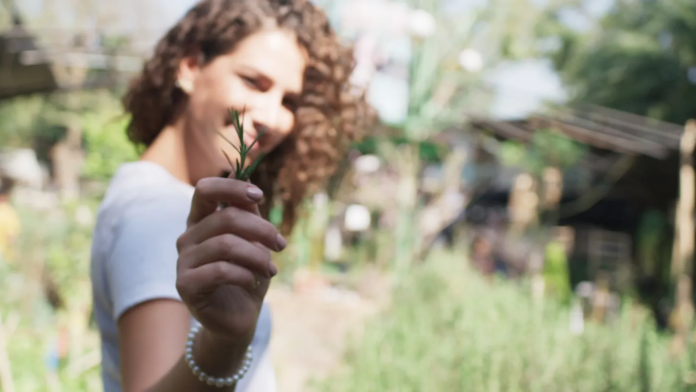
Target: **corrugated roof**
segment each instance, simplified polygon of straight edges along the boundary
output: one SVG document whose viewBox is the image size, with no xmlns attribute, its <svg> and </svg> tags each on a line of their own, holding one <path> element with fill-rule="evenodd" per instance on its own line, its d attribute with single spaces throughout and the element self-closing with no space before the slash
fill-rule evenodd
<svg viewBox="0 0 696 392">
<path fill-rule="evenodd" d="M 611 109 L 589 105 L 575 105 L 552 110 L 547 113 L 535 115 L 526 119 L 513 121 L 502 121 L 489 118 L 474 118 L 471 123 L 474 128 L 487 129 L 501 137 L 526 142 L 530 141 L 534 131 L 541 129 L 553 129 L 576 141 L 602 149 L 619 152 L 645 155 L 660 159 L 664 159 L 674 151 L 678 151 L 683 126 L 677 125 Z"/>
</svg>

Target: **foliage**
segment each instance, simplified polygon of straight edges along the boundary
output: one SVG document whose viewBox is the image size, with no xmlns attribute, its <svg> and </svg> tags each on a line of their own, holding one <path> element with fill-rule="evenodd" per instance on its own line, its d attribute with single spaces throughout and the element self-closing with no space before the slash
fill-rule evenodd
<svg viewBox="0 0 696 392">
<path fill-rule="evenodd" d="M 551 129 L 542 129 L 535 132 L 529 145 L 525 146 L 514 141 L 506 141 L 501 144 L 501 148 L 499 154 L 499 158 L 504 165 L 512 167 L 520 167 L 528 171 L 537 175 L 541 174 L 544 169 L 549 166 L 555 166 L 561 168 L 568 168 L 573 166 L 579 162 L 586 153 L 587 147 Z"/>
<path fill-rule="evenodd" d="M 8 100 L 0 101 L 0 144 L 4 147 L 16 148 L 23 147 L 31 147 L 40 127 L 46 118 L 51 116 L 53 111 L 47 107 L 47 101 L 44 97 L 37 95 L 32 95 Z"/>
<path fill-rule="evenodd" d="M 20 253 L 24 256 L 21 263 L 8 264 L 0 262 L 0 316 L 6 320 L 18 317 L 19 325 L 10 337 L 8 350 L 16 391 L 39 391 L 54 390 L 59 386 L 64 390 L 77 391 L 100 391 L 101 385 L 99 359 L 100 347 L 98 333 L 90 324 L 91 302 L 91 288 L 89 278 L 89 256 L 92 226 L 89 217 L 94 211 L 96 203 L 65 205 L 41 211 L 20 209 L 23 226 L 23 233 L 18 244 Z M 54 303 L 59 308 L 49 305 L 48 297 L 59 297 L 60 301 Z"/>
<path fill-rule="evenodd" d="M 391 308 L 367 328 L 362 339 L 347 353 L 345 369 L 319 384 L 317 390 L 341 392 L 354 391 L 472 391 L 637 391 L 641 390 L 674 391 L 691 390 L 682 376 L 691 370 L 687 360 L 670 360 L 666 339 L 657 333 L 651 320 L 638 308 L 626 303 L 619 319 L 609 326 L 586 325 L 583 335 L 573 335 L 570 330 L 570 310 L 551 299 L 534 301 L 528 294 L 528 286 L 506 282 L 491 282 L 471 273 L 465 266 L 463 258 L 439 255 L 438 259 L 423 265 L 402 278 L 394 295 Z"/>
<path fill-rule="evenodd" d="M 83 176 L 90 179 L 108 181 L 122 163 L 136 160 L 138 156 L 138 151 L 128 139 L 125 131 L 128 119 L 124 118 L 119 119 L 114 116 L 109 118 L 108 113 L 93 112 L 83 115 L 83 130 L 87 155 L 82 171 Z"/>
<path fill-rule="evenodd" d="M 568 264 L 565 247 L 560 241 L 552 241 L 547 244 L 545 251 L 544 264 L 542 274 L 544 278 L 546 287 L 548 288 L 548 292 L 552 293 L 562 301 L 567 303 L 572 293 Z"/>
<path fill-rule="evenodd" d="M 492 94 L 486 86 L 481 73 L 468 72 L 458 63 L 458 57 L 464 49 L 473 49 L 481 54 L 487 68 L 492 68 L 506 60 L 529 56 L 529 48 L 534 41 L 533 26 L 541 15 L 539 8 L 530 0 L 494 0 L 486 2 L 484 6 L 461 12 L 452 12 L 440 2 L 431 0 L 414 0 L 409 3 L 430 12 L 436 17 L 438 27 L 433 35 L 421 40 L 414 40 L 413 51 L 409 72 L 409 106 L 407 119 L 403 126 L 406 136 L 414 140 L 421 140 L 446 128 L 460 126 L 471 113 L 487 112 L 492 102 Z"/>
<path fill-rule="evenodd" d="M 550 8 L 545 23 L 540 23 L 539 32 L 542 37 L 554 40 L 557 44 L 550 54 L 555 66 L 575 101 L 600 105 L 677 123 L 682 123 L 696 115 L 696 110 L 692 102 L 696 99 L 696 39 L 696 9 L 692 0 L 617 0 L 608 13 L 599 19 L 586 18 L 590 25 L 588 29 L 574 29 L 566 23 L 567 15 L 588 15 L 581 2 L 573 1 L 561 2 L 562 6 Z"/>
<path fill-rule="evenodd" d="M 122 163 L 136 161 L 140 152 L 128 139 L 125 132 L 127 119 L 118 120 L 108 119 L 98 113 L 91 114 L 84 117 L 84 138 L 86 150 L 86 157 L 82 169 L 82 176 L 86 178 L 105 182 L 111 178 Z"/>
<path fill-rule="evenodd" d="M 12 99 L 0 103 L 0 143 L 3 147 L 26 148 L 34 148 L 40 160 L 48 161 L 50 147 L 65 136 L 65 131 L 68 126 L 76 126 L 82 129 L 85 148 L 87 153 L 83 168 L 83 175 L 87 178 L 95 180 L 108 180 L 122 163 L 137 159 L 137 151 L 128 140 L 125 131 L 127 117 L 123 116 L 116 96 L 110 91 L 98 90 L 89 92 L 85 91 L 64 93 L 49 96 L 37 95 Z"/>
<path fill-rule="evenodd" d="M 365 137 L 359 142 L 355 144 L 355 148 L 362 154 L 381 154 L 380 144 L 385 143 L 395 146 L 401 146 L 410 142 L 406 137 L 402 136 L 383 137 L 370 135 Z M 449 152 L 446 144 L 427 141 L 417 142 L 420 160 L 423 164 L 434 163 L 440 163 Z"/>
</svg>

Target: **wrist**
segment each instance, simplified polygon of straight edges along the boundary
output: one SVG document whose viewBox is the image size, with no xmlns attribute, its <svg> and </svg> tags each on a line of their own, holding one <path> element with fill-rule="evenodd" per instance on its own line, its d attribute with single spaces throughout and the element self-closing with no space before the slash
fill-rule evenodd
<svg viewBox="0 0 696 392">
<path fill-rule="evenodd" d="M 220 339 L 202 327 L 194 327 L 187 342 L 187 350 L 186 361 L 196 377 L 210 385 L 214 385 L 216 380 L 221 380 L 220 385 L 225 379 L 230 381 L 224 385 L 231 385 L 239 380 L 250 367 L 252 355 L 250 343 L 245 339 L 234 340 L 228 339 Z"/>
<path fill-rule="evenodd" d="M 251 344 L 253 337 L 240 337 L 236 338 L 228 337 L 222 337 L 213 333 L 209 330 L 201 326 L 196 341 L 196 345 L 207 351 L 218 353 L 235 358 L 242 358 L 247 349 Z"/>
</svg>

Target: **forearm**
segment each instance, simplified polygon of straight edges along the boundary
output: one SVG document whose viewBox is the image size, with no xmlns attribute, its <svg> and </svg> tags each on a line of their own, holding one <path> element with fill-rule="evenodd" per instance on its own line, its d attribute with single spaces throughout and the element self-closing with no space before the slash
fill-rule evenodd
<svg viewBox="0 0 696 392">
<path fill-rule="evenodd" d="M 244 342 L 237 344 L 226 342 L 220 342 L 208 334 L 204 329 L 196 336 L 193 348 L 193 358 L 200 369 L 208 375 L 216 377 L 232 377 L 243 365 L 248 344 Z M 236 390 L 236 384 L 229 387 L 223 387 L 209 386 L 195 375 L 189 367 L 184 354 L 170 371 L 154 386 L 147 392 L 177 392 L 181 391 L 192 392 L 230 392 Z"/>
</svg>

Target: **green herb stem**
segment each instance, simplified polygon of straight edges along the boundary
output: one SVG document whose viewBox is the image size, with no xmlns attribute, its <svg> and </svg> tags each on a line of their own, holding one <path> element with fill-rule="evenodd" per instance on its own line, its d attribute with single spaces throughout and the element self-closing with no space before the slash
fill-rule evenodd
<svg viewBox="0 0 696 392">
<path fill-rule="evenodd" d="M 244 141 L 243 114 L 240 121 L 240 116 L 237 110 L 230 109 L 228 112 L 233 126 L 235 128 L 239 141 L 239 147 L 238 147 L 221 133 L 220 136 L 238 152 L 239 156 L 233 163 L 229 155 L 223 151 L 223 153 L 235 174 L 235 178 L 242 181 L 247 181 L 257 167 L 264 156 L 262 152 L 251 165 L 246 166 L 247 156 L 250 151 L 258 141 L 262 135 L 262 131 L 260 131 L 254 140 L 250 145 L 246 145 Z"/>
</svg>

